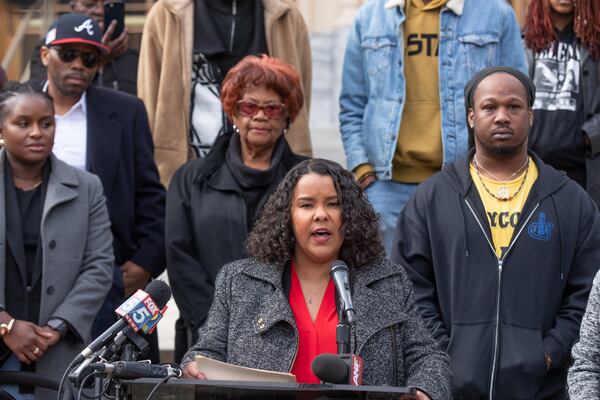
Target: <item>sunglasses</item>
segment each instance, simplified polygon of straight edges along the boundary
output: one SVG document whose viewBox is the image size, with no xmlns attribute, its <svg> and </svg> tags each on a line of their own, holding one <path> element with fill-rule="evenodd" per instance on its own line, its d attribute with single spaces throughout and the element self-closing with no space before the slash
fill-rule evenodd
<svg viewBox="0 0 600 400">
<path fill-rule="evenodd" d="M 281 118 L 285 116 L 287 112 L 287 107 L 282 104 L 275 104 L 259 105 L 255 103 L 246 101 L 238 101 L 237 106 L 237 113 L 243 116 L 250 117 L 254 117 L 261 109 L 268 118 L 277 119 Z"/>
<path fill-rule="evenodd" d="M 86 52 L 69 48 L 55 47 L 51 47 L 56 51 L 58 55 L 60 60 L 65 63 L 69 63 L 73 61 L 79 57 L 86 68 L 93 68 L 97 66 L 100 59 L 100 55 L 96 52 Z"/>
</svg>

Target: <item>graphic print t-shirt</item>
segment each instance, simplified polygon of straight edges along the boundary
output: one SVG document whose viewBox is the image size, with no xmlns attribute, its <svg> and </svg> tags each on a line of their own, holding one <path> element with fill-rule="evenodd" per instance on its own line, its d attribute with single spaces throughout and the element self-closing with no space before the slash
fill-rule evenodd
<svg viewBox="0 0 600 400">
<path fill-rule="evenodd" d="M 536 88 L 536 97 L 534 105 L 534 121 L 529 140 L 530 146 L 546 162 L 555 167 L 566 171 L 573 180 L 580 181 L 584 171 L 584 148 L 583 135 L 581 129 L 584 120 L 580 77 L 582 69 L 580 51 L 580 45 L 575 36 L 572 23 L 562 31 L 556 31 L 558 39 L 547 49 L 535 55 L 534 81 Z"/>
</svg>

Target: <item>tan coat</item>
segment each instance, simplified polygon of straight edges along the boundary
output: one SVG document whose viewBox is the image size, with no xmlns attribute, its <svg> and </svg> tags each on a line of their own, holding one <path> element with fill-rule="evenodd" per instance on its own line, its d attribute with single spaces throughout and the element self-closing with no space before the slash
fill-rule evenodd
<svg viewBox="0 0 600 400">
<path fill-rule="evenodd" d="M 144 102 L 147 110 L 155 147 L 155 160 L 159 170 L 162 183 L 167 186 L 176 169 L 193 157 L 189 144 L 191 86 L 193 42 L 194 0 L 159 0 L 152 8 L 147 17 L 143 32 L 138 73 L 138 95 Z M 283 60 L 294 66 L 300 74 L 305 95 L 305 104 L 287 134 L 287 141 L 294 152 L 310 156 L 312 152 L 308 122 L 308 111 L 310 104 L 311 70 L 311 53 L 307 27 L 297 7 L 292 0 L 263 0 L 267 47 L 269 55 Z"/>
</svg>

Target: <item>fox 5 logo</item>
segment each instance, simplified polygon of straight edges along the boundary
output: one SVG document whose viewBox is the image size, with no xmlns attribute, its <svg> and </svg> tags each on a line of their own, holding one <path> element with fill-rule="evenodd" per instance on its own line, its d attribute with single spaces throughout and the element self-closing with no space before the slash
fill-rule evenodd
<svg viewBox="0 0 600 400">
<path fill-rule="evenodd" d="M 146 302 L 140 302 L 132 309 L 127 314 L 131 319 L 135 325 L 137 329 L 136 330 L 143 328 L 146 324 L 152 320 L 154 316 L 145 303 Z"/>
</svg>

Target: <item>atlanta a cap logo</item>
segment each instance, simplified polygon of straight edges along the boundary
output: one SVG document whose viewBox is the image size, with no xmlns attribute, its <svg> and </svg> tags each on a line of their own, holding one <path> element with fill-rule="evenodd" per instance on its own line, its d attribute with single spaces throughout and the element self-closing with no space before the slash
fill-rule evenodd
<svg viewBox="0 0 600 400">
<path fill-rule="evenodd" d="M 56 38 L 57 29 L 55 27 L 48 32 L 45 40 L 45 44 L 47 45 L 54 41 Z"/>
<path fill-rule="evenodd" d="M 94 34 L 92 20 L 88 19 L 85 21 L 80 25 L 75 27 L 74 29 L 77 33 L 81 32 L 85 29 L 86 30 L 88 35 L 91 36 Z"/>
</svg>

